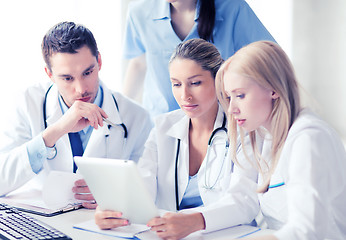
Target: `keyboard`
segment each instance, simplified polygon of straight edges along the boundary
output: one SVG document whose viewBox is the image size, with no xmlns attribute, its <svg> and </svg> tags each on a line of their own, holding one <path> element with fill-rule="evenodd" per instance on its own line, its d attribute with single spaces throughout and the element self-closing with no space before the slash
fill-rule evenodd
<svg viewBox="0 0 346 240">
<path fill-rule="evenodd" d="M 69 240 L 73 239 L 56 229 L 28 215 L 6 204 L 0 203 L 0 239 L 5 240 L 22 239 L 20 240 L 35 239 Z"/>
</svg>

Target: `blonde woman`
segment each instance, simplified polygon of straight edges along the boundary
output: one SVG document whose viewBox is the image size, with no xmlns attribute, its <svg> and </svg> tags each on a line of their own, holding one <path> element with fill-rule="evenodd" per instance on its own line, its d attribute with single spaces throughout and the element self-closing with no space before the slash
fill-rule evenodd
<svg viewBox="0 0 346 240">
<path fill-rule="evenodd" d="M 262 212 L 269 228 L 275 230 L 271 236 L 260 236 L 250 239 L 346 239 L 346 209 L 345 205 L 346 193 L 346 156 L 345 149 L 336 132 L 323 121 L 307 109 L 302 108 L 298 91 L 298 86 L 292 66 L 284 51 L 275 43 L 267 41 L 260 41 L 248 45 L 240 50 L 223 64 L 216 77 L 216 87 L 219 101 L 227 112 L 229 123 L 229 128 L 232 157 L 239 166 L 243 165 L 237 159 L 233 140 L 237 138 L 237 131 L 249 133 L 254 153 L 258 161 L 251 163 L 259 170 L 258 178 L 254 177 L 253 181 L 258 183 L 258 198 Z M 263 148 L 261 152 L 256 147 L 256 139 L 259 135 L 264 136 Z M 246 191 L 247 187 L 243 185 L 243 194 L 249 196 L 256 193 L 250 191 Z M 247 208 L 243 204 L 239 208 Z"/>
</svg>

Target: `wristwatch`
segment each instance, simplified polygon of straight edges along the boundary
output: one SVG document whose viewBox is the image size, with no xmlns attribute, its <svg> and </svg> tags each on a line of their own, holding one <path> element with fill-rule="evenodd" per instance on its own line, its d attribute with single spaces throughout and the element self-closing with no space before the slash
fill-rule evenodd
<svg viewBox="0 0 346 240">
<path fill-rule="evenodd" d="M 48 154 L 47 155 L 47 159 L 50 160 L 54 159 L 55 158 L 57 154 L 57 150 L 55 145 L 52 147 L 47 147 Z"/>
</svg>

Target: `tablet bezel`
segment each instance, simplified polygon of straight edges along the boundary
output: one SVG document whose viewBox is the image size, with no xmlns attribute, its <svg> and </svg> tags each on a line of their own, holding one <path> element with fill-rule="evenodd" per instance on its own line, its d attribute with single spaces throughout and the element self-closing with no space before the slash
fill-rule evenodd
<svg viewBox="0 0 346 240">
<path fill-rule="evenodd" d="M 129 160 L 83 157 L 74 157 L 76 163 L 78 167 L 78 171 L 81 173 L 85 180 L 99 207 L 104 210 L 111 210 L 123 212 L 123 218 L 128 219 L 130 223 L 145 224 L 154 217 L 159 216 L 159 213 L 152 198 L 147 189 L 134 161 Z"/>
</svg>

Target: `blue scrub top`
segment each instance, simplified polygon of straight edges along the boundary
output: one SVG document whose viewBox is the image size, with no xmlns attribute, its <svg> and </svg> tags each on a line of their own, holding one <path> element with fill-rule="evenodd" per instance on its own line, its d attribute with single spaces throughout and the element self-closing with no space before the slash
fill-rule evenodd
<svg viewBox="0 0 346 240">
<path fill-rule="evenodd" d="M 175 48 L 181 41 L 174 31 L 171 24 L 170 5 L 166 0 L 139 0 L 130 2 L 125 32 L 124 49 L 124 57 L 128 59 L 136 57 L 145 53 L 146 57 L 147 71 L 145 77 L 143 97 L 143 106 L 154 116 L 166 112 L 180 108 L 179 107 L 173 96 L 168 67 L 169 59 Z M 244 0 L 215 0 L 216 14 L 216 19 L 213 33 L 214 43 L 225 60 L 231 56 L 242 47 L 252 42 L 262 40 L 268 40 L 275 41 L 260 21 L 252 10 Z M 196 11 L 195 22 L 196 22 L 191 31 L 184 41 L 194 38 L 199 38 L 197 31 L 197 26 L 198 14 Z"/>
<path fill-rule="evenodd" d="M 188 186 L 187 187 L 185 191 L 184 195 L 180 204 L 179 207 L 180 210 L 185 209 L 193 208 L 201 206 L 203 206 L 203 202 L 201 198 L 198 186 L 198 174 L 193 175 L 195 176 L 189 176 Z"/>
</svg>

